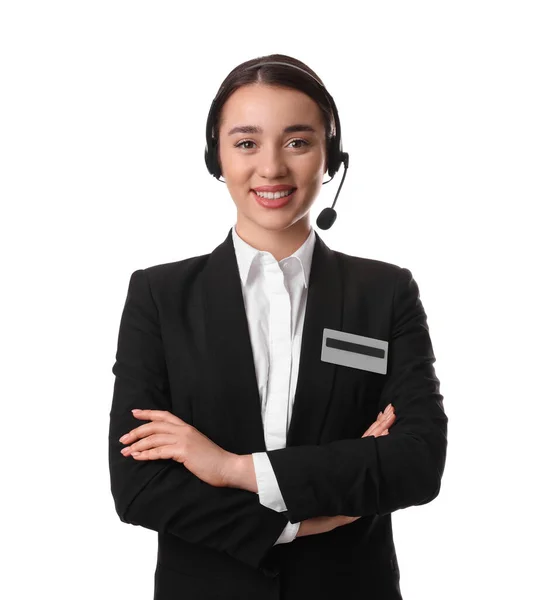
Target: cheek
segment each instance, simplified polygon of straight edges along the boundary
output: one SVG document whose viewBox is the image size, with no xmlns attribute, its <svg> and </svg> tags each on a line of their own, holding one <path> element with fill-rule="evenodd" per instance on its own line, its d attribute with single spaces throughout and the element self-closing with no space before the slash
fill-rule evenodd
<svg viewBox="0 0 556 600">
<path fill-rule="evenodd" d="M 318 152 L 307 154 L 303 162 L 299 162 L 296 169 L 298 177 L 298 181 L 304 185 L 308 186 L 312 186 L 321 181 L 326 161 L 325 156 Z"/>
<path fill-rule="evenodd" d="M 233 153 L 226 157 L 223 153 L 222 158 L 223 171 L 227 174 L 226 180 L 230 182 L 231 185 L 244 187 L 249 181 L 249 170 L 241 159 L 233 156 Z"/>
<path fill-rule="evenodd" d="M 234 148 L 226 147 L 220 147 L 219 150 L 219 157 L 220 163 L 222 170 L 227 172 L 232 176 L 238 169 L 238 164 L 239 162 L 234 155 Z"/>
</svg>

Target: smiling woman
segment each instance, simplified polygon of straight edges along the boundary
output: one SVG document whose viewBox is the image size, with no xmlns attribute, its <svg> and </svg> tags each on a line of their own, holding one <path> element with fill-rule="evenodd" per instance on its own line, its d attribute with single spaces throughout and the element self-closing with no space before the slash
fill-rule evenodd
<svg viewBox="0 0 556 600">
<path fill-rule="evenodd" d="M 391 514 L 396 510 L 429 502 L 438 495 L 446 452 L 447 419 L 433 366 L 435 359 L 417 283 L 408 269 L 382 261 L 352 256 L 329 248 L 311 226 L 310 213 L 327 171 L 331 179 L 349 156 L 341 150 L 340 123 L 334 101 L 316 74 L 296 59 L 280 54 L 251 60 L 233 69 L 221 86 L 208 114 L 205 159 L 210 174 L 225 182 L 237 209 L 237 220 L 224 241 L 210 253 L 133 271 L 120 323 L 109 434 L 109 457 L 112 493 L 120 520 L 159 532 L 154 600 L 186 598 L 326 598 L 359 599 L 370 592 L 383 600 L 401 600 L 398 563 L 392 535 Z M 316 223 L 326 230 L 336 219 L 331 208 Z"/>
</svg>

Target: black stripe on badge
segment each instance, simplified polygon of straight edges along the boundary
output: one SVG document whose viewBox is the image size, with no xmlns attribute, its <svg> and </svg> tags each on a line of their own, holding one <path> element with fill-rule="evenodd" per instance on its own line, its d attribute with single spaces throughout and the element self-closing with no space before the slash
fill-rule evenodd
<svg viewBox="0 0 556 600">
<path fill-rule="evenodd" d="M 380 348 L 359 344 L 343 340 L 328 337 L 326 340 L 326 347 L 344 350 L 378 358 L 385 358 L 385 350 Z"/>
</svg>

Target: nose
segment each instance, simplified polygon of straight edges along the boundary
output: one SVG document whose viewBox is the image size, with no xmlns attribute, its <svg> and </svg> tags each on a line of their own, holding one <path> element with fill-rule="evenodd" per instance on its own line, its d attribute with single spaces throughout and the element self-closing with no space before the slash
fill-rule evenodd
<svg viewBox="0 0 556 600">
<path fill-rule="evenodd" d="M 277 178 L 283 176 L 287 173 L 288 169 L 285 158 L 280 148 L 276 148 L 268 145 L 259 153 L 257 169 L 260 175 L 269 179 Z"/>
</svg>

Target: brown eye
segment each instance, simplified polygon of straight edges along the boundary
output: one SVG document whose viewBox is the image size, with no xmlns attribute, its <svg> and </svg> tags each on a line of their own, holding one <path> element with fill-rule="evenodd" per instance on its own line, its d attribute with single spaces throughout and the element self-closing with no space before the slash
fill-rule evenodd
<svg viewBox="0 0 556 600">
<path fill-rule="evenodd" d="M 290 142 L 290 144 L 296 142 L 300 142 L 305 146 L 307 146 L 309 145 L 307 141 L 302 139 L 295 139 Z M 303 146 L 299 146 L 296 148 L 300 148 L 303 147 Z"/>
<path fill-rule="evenodd" d="M 235 147 L 238 147 L 244 149 L 252 149 L 250 148 L 246 148 L 242 145 L 245 144 L 250 144 L 254 142 L 247 140 L 246 141 L 242 141 L 235 144 Z"/>
</svg>

